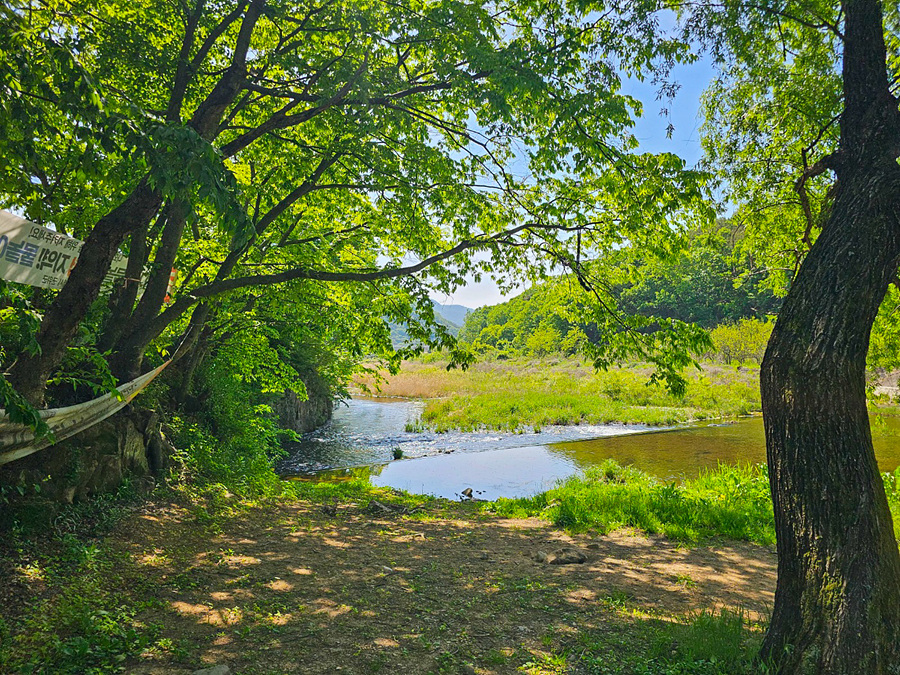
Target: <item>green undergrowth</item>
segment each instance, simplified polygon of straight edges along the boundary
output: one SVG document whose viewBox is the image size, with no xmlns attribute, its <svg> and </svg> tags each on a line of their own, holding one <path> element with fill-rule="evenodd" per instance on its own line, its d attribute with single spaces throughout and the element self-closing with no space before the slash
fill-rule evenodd
<svg viewBox="0 0 900 675">
<path fill-rule="evenodd" d="M 46 558 L 32 566 L 30 573 L 42 575 L 54 591 L 30 609 L 16 633 L 6 635 L 0 644 L 0 661 L 4 662 L 11 672 L 32 673 L 105 673 L 118 672 L 126 661 L 148 650 L 166 648 L 158 640 L 160 626 L 140 623 L 134 618 L 141 607 L 117 591 L 114 582 L 116 561 L 107 548 L 70 539 L 62 558 Z"/>
<path fill-rule="evenodd" d="M 531 498 L 501 499 L 486 508 L 500 515 L 511 517 L 543 516 L 558 526 L 577 531 L 594 529 L 604 533 L 620 527 L 634 527 L 649 533 L 660 533 L 677 540 L 695 542 L 715 536 L 746 540 L 771 545 L 775 542 L 773 512 L 766 469 L 761 465 L 734 466 L 724 465 L 680 484 L 660 482 L 644 472 L 608 461 L 580 476 L 572 477 L 551 490 Z"/>
<path fill-rule="evenodd" d="M 129 663 L 158 654 L 177 660 L 189 659 L 187 647 L 163 636 L 162 627 L 138 619 L 152 604 L 161 602 L 153 587 L 144 587 L 140 578 L 122 576 L 131 564 L 130 556 L 112 543 L 110 535 L 121 521 L 138 509 L 153 509 L 154 504 L 174 501 L 187 508 L 199 530 L 214 537 L 228 521 L 279 502 L 301 500 L 324 504 L 354 502 L 365 509 L 372 500 L 412 508 L 438 500 L 373 486 L 362 472 L 334 482 L 282 481 L 271 470 L 259 473 L 250 481 L 223 483 L 193 474 L 190 480 L 173 480 L 148 497 L 137 494 L 128 484 L 115 493 L 60 508 L 50 523 L 30 516 L 37 503 L 18 504 L 18 511 L 7 516 L 0 544 L 0 595 L 12 601 L 0 609 L 0 673 L 88 675 L 123 672 Z M 181 478 L 189 475 L 182 466 Z"/>
<path fill-rule="evenodd" d="M 633 527 L 648 533 L 659 533 L 676 540 L 696 543 L 713 536 L 750 541 L 765 545 L 775 545 L 773 505 L 770 498 L 767 467 L 762 464 L 740 466 L 721 464 L 715 469 L 702 472 L 698 477 L 678 483 L 660 481 L 646 473 L 609 460 L 579 476 L 573 476 L 552 489 L 533 497 L 513 499 L 499 499 L 483 507 L 488 512 L 507 517 L 543 516 L 558 526 L 575 531 L 596 530 L 603 533 L 622 527 Z M 882 474 L 896 532 L 900 541 L 900 467 L 892 473 Z"/>
<path fill-rule="evenodd" d="M 3 538 L 0 548 L 0 563 L 5 583 L 4 594 L 11 600 L 0 611 L 0 672 L 21 673 L 87 674 L 120 672 L 125 662 L 143 652 L 168 649 L 166 641 L 159 639 L 159 626 L 143 624 L 135 618 L 143 605 L 133 597 L 142 590 L 133 586 L 127 592 L 118 579 L 119 570 L 130 561 L 106 545 L 105 537 L 122 519 L 141 504 L 142 498 L 127 482 L 117 492 L 98 496 L 90 501 L 64 506 L 56 510 L 50 522 L 36 516 L 35 511 L 46 505 L 38 499 L 22 503 L 4 519 Z"/>
<path fill-rule="evenodd" d="M 619 626 L 617 630 L 588 630 L 581 633 L 567 651 L 567 663 L 577 664 L 577 672 L 589 675 L 763 675 L 769 671 L 755 660 L 762 638 L 764 626 L 753 622 L 743 611 L 723 608 L 716 610 L 704 610 L 673 621 L 633 618 L 629 625 Z M 627 617 L 629 611 L 627 599 L 611 597 L 604 603 Z"/>
<path fill-rule="evenodd" d="M 498 364 L 461 374 L 449 374 L 436 367 L 420 367 L 415 373 L 418 378 L 451 379 L 446 386 L 434 385 L 436 394 L 443 397 L 428 400 L 422 416 L 425 425 L 438 431 L 457 429 L 467 431 L 485 428 L 511 431 L 554 425 L 594 424 L 615 422 L 666 425 L 693 420 L 745 415 L 760 409 L 757 367 L 710 366 L 699 372 L 687 373 L 688 387 L 684 397 L 673 396 L 661 386 L 648 384 L 649 370 L 640 364 L 597 372 L 565 362 L 556 364 Z"/>
</svg>

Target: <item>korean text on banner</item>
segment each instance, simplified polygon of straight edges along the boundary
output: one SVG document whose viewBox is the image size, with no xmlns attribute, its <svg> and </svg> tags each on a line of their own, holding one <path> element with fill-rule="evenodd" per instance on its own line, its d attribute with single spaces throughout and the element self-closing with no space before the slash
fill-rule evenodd
<svg viewBox="0 0 900 675">
<path fill-rule="evenodd" d="M 30 222 L 6 211 L 0 211 L 0 278 L 19 283 L 58 290 L 63 286 L 77 261 L 83 242 Z M 109 286 L 114 279 L 124 276 L 128 259 L 117 253 L 103 286 Z"/>
</svg>

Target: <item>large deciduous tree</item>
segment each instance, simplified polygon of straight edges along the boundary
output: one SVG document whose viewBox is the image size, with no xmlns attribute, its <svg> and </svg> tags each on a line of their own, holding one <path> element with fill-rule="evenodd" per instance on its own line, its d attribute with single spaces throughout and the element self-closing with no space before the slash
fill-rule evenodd
<svg viewBox="0 0 900 675">
<path fill-rule="evenodd" d="M 148 273 L 146 288 L 126 283 L 111 296 L 99 345 L 120 379 L 137 374 L 148 346 L 162 334 L 206 324 L 224 297 L 244 304 L 252 292 L 276 285 L 371 288 L 388 297 L 404 296 L 393 315 L 415 304 L 421 317 L 429 314 L 428 291 L 449 291 L 468 274 L 551 268 L 574 259 L 575 230 L 586 251 L 673 237 L 670 222 L 699 194 L 697 177 L 672 155 L 637 155 L 629 129 L 641 104 L 620 92 L 620 74 L 661 73 L 687 50 L 683 41 L 660 39 L 654 3 L 622 7 L 590 2 L 383 2 L 272 0 L 217 2 L 20 0 L 1 10 L 5 42 L 26 54 L 10 59 L 0 85 L 12 105 L 0 108 L 3 126 L 19 126 L 28 151 L 16 150 L 17 170 L 0 176 L 3 200 L 87 238 L 69 282 L 45 311 L 34 348 L 10 367 L 9 380 L 35 404 L 99 295 L 100 282 L 116 250 L 128 249 L 131 280 Z M 171 266 L 182 271 L 172 305 L 163 305 Z M 373 320 L 385 314 L 384 303 L 372 303 Z M 62 206 L 72 202 L 86 204 L 83 212 Z"/>
<path fill-rule="evenodd" d="M 714 6 L 703 18 L 709 26 L 732 22 L 725 33 L 733 62 L 726 67 L 725 85 L 713 88 L 709 135 L 732 179 L 757 179 L 733 194 L 744 197 L 737 215 L 763 231 L 793 231 L 794 245 L 781 235 L 779 250 L 769 250 L 769 260 L 784 259 L 788 291 L 762 364 L 761 383 L 772 496 L 774 500 L 779 564 L 775 606 L 760 657 L 778 673 L 900 673 L 900 555 L 872 444 L 865 394 L 865 367 L 873 323 L 900 265 L 900 116 L 895 92 L 897 56 L 896 5 L 885 10 L 877 0 L 847 0 L 839 6 L 812 2 L 748 6 L 740 2 Z M 716 111 L 715 102 L 731 104 Z"/>
</svg>

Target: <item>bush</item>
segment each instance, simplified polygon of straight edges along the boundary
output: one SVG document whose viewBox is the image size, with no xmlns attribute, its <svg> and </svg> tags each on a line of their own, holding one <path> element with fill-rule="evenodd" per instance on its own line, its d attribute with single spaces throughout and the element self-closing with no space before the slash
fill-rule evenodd
<svg viewBox="0 0 900 675">
<path fill-rule="evenodd" d="M 726 363 L 741 362 L 752 360 L 761 363 L 770 336 L 775 322 L 752 319 L 742 319 L 736 323 L 720 325 L 711 331 L 710 336 L 713 342 L 715 351 L 713 357 Z"/>
</svg>

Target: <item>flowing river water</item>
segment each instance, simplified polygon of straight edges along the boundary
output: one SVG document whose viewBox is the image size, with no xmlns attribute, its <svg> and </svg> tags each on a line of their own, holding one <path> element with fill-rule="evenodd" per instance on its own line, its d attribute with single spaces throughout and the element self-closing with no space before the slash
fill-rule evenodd
<svg viewBox="0 0 900 675">
<path fill-rule="evenodd" d="M 610 459 L 667 480 L 693 476 L 720 463 L 732 464 L 765 462 L 765 442 L 761 416 L 720 423 L 711 423 L 665 428 L 618 424 L 547 427 L 536 433 L 464 432 L 437 433 L 419 429 L 418 421 L 424 404 L 415 400 L 358 398 L 339 405 L 329 423 L 289 446 L 290 455 L 278 467 L 283 477 L 307 479 L 369 474 L 372 484 L 454 499 L 467 487 L 480 499 L 529 496 L 552 487 L 556 482 Z M 876 453 L 881 471 L 892 471 L 900 465 L 900 418 L 891 416 L 873 417 L 872 429 Z M 403 459 L 392 459 L 399 450 Z"/>
</svg>

